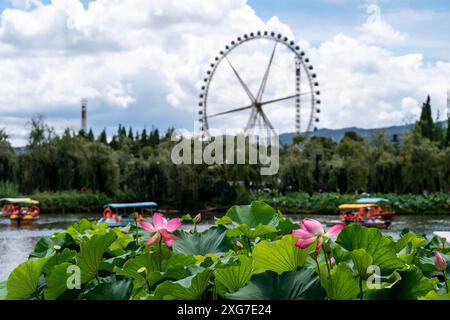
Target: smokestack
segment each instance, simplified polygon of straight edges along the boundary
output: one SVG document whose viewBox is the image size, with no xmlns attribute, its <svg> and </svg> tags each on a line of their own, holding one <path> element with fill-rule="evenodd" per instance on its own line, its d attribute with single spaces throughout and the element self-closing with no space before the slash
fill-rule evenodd
<svg viewBox="0 0 450 320">
<path fill-rule="evenodd" d="M 87 132 L 87 104 L 88 100 L 86 99 L 82 99 L 81 102 L 81 129 L 85 132 Z"/>
</svg>

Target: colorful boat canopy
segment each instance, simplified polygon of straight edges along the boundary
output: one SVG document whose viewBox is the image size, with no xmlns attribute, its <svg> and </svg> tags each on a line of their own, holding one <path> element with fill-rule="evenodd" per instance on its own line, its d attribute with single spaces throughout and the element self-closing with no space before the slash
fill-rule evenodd
<svg viewBox="0 0 450 320">
<path fill-rule="evenodd" d="M 157 203 L 155 202 L 137 202 L 135 203 L 113 203 L 105 205 L 104 208 L 110 208 L 114 209 L 125 208 L 136 208 L 149 207 L 153 207 L 157 206 Z"/>
<path fill-rule="evenodd" d="M 356 203 L 363 204 L 370 204 L 382 202 L 389 202 L 389 200 L 384 198 L 361 198 L 357 200 Z"/>
<path fill-rule="evenodd" d="M 39 204 L 39 201 L 33 200 L 29 198 L 1 198 L 0 201 L 1 202 L 17 203 L 26 204 L 35 205 Z"/>
<path fill-rule="evenodd" d="M 370 204 L 343 204 L 339 206 L 339 209 L 343 210 L 346 209 L 355 209 L 366 208 L 370 207 L 377 206 L 376 204 L 372 203 Z"/>
</svg>

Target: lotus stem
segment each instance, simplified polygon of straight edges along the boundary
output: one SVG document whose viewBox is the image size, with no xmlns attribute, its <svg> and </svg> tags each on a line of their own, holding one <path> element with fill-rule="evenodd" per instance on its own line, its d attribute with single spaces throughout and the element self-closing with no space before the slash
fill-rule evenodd
<svg viewBox="0 0 450 320">
<path fill-rule="evenodd" d="M 247 242 L 249 249 L 251 255 L 252 253 L 252 249 L 251 242 L 249 237 L 246 237 Z"/>
<path fill-rule="evenodd" d="M 447 294 L 450 293 L 449 290 L 446 272 L 445 270 L 443 271 L 442 272 L 444 277 L 444 281 L 447 292 Z"/>
<path fill-rule="evenodd" d="M 162 269 L 162 243 L 160 240 L 158 245 L 159 247 L 159 266 L 160 272 L 164 271 Z"/>
<path fill-rule="evenodd" d="M 363 284 L 363 279 L 360 275 L 359 279 L 359 283 L 360 295 L 360 300 L 363 300 L 364 295 L 363 293 L 363 289 L 362 282 Z"/>
<path fill-rule="evenodd" d="M 328 273 L 328 277 L 330 285 L 330 288 L 333 289 L 333 286 L 331 276 L 331 269 L 329 263 L 328 257 L 322 245 L 322 250 L 324 255 L 327 269 Z"/>
</svg>

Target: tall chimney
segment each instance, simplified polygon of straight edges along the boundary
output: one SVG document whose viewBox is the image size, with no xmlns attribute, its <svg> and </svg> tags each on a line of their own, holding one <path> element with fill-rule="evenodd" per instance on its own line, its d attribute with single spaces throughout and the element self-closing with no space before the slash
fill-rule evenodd
<svg viewBox="0 0 450 320">
<path fill-rule="evenodd" d="M 88 100 L 86 99 L 82 99 L 81 102 L 81 129 L 85 132 L 87 132 L 87 104 Z"/>
</svg>

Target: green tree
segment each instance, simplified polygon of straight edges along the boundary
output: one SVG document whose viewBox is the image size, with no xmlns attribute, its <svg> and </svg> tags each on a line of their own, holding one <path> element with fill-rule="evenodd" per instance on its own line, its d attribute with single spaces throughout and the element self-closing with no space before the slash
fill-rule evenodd
<svg viewBox="0 0 450 320">
<path fill-rule="evenodd" d="M 431 99 L 429 95 L 428 95 L 426 100 L 427 101 L 423 103 L 419 122 L 418 123 L 418 129 L 419 129 L 422 136 L 431 140 L 434 140 L 435 137 L 434 132 L 435 134 L 435 129 L 434 122 L 432 117 L 431 104 Z"/>
<path fill-rule="evenodd" d="M 107 143 L 108 145 L 107 136 L 106 129 L 103 129 L 100 134 L 98 139 L 99 141 L 100 142 L 106 145 Z"/>
</svg>

